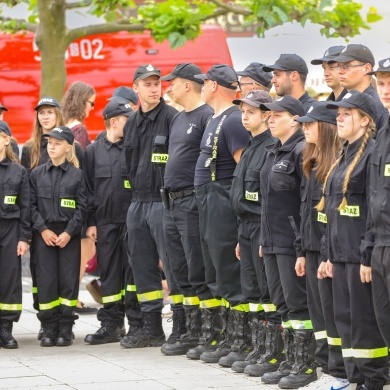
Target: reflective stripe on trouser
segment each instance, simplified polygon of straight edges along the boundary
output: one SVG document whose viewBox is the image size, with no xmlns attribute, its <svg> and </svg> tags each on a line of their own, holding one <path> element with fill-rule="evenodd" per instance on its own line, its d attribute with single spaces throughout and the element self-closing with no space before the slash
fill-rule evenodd
<svg viewBox="0 0 390 390">
<path fill-rule="evenodd" d="M 117 325 L 122 323 L 124 316 L 124 297 L 121 291 L 125 288 L 126 276 L 126 269 L 128 260 L 126 247 L 127 243 L 125 240 L 126 228 L 126 223 L 119 224 L 106 224 L 97 226 L 97 236 L 105 239 L 97 241 L 97 256 L 99 265 L 98 269 L 101 283 L 102 300 L 103 306 L 97 313 L 97 319 L 101 322 L 102 326 Z"/>
<path fill-rule="evenodd" d="M 235 256 L 235 248 L 237 241 L 237 219 L 230 205 L 229 194 L 230 185 L 217 182 L 211 182 L 203 186 L 196 188 L 196 197 L 199 213 L 199 225 L 200 229 L 202 250 L 205 269 L 205 280 L 214 298 L 223 298 L 233 307 L 246 302 L 241 291 L 240 266 L 239 262 Z"/>
<path fill-rule="evenodd" d="M 183 305 L 188 306 L 198 306 L 200 305 L 200 301 L 199 297 L 195 296 L 191 297 L 187 297 L 185 296 L 183 300 Z"/>
<path fill-rule="evenodd" d="M 0 306 L 0 319 L 12 321 L 17 321 L 19 320 L 22 308 L 22 291 L 21 268 L 21 262 L 20 258 L 16 253 L 19 237 L 19 221 L 16 219 L 4 219 L 0 221 L 0 240 L 1 244 L 0 249 L 0 295 L 1 299 Z"/>
<path fill-rule="evenodd" d="M 207 286 L 205 280 L 205 272 L 200 241 L 199 222 L 199 216 L 195 195 L 168 201 L 171 204 L 169 210 L 164 208 L 163 213 L 163 224 L 167 255 L 173 278 L 177 284 L 180 291 L 185 297 L 190 297 L 197 296 L 201 300 L 211 299 L 213 296 Z"/>
<path fill-rule="evenodd" d="M 167 260 L 164 236 L 162 226 L 162 219 L 163 209 L 162 202 L 132 202 L 129 208 L 127 216 L 128 244 L 128 251 L 130 259 L 130 263 L 137 288 L 138 298 L 141 304 L 141 308 L 143 312 L 154 312 L 161 311 L 163 304 L 163 296 L 152 299 L 142 296 L 146 293 L 155 292 L 161 290 L 161 272 L 159 268 L 159 261 L 161 258 L 163 265 L 165 274 L 170 292 L 173 296 L 181 294 L 173 280 L 169 264 Z"/>
<path fill-rule="evenodd" d="M 304 329 L 311 329 L 308 319 L 310 318 L 307 306 L 306 285 L 305 279 L 297 276 L 295 270 L 296 257 L 291 255 L 271 254 L 263 253 L 268 286 L 272 302 L 276 305 L 277 309 L 281 316 L 283 324 L 288 324 L 282 327 L 288 327 Z M 294 325 L 291 321 L 297 321 Z"/>
<path fill-rule="evenodd" d="M 38 318 L 43 324 L 62 322 L 67 323 L 72 322 L 79 317 L 74 314 L 74 308 L 77 303 L 79 288 L 80 256 L 81 250 L 81 235 L 73 236 L 64 248 L 54 247 L 47 246 L 39 233 L 33 232 L 33 239 L 37 255 L 35 267 L 38 292 L 39 309 Z M 57 224 L 48 228 L 52 230 L 57 234 L 61 233 L 66 229 L 66 224 Z"/>
<path fill-rule="evenodd" d="M 361 383 L 368 378 L 379 383 L 385 383 L 387 379 L 388 369 L 388 363 L 387 348 L 385 351 L 385 343 L 381 335 L 374 315 L 371 285 L 370 283 L 361 283 L 360 276 L 360 264 L 348 263 L 333 263 L 333 290 L 335 317 L 335 321 L 338 332 L 341 338 L 344 362 L 349 382 L 354 383 Z"/>
<path fill-rule="evenodd" d="M 203 309 L 208 309 L 217 307 L 224 306 L 222 303 L 222 300 L 213 298 L 214 299 L 204 300 L 200 301 L 200 308 Z"/>
<path fill-rule="evenodd" d="M 324 372 L 328 372 L 329 350 L 327 340 L 327 334 L 325 328 L 325 321 L 321 304 L 319 284 L 323 281 L 317 278 L 317 272 L 320 262 L 318 252 L 306 251 L 306 279 L 307 301 L 309 311 L 316 340 L 315 362 L 320 366 L 321 366 Z M 322 338 L 318 333 L 323 332 Z"/>
</svg>

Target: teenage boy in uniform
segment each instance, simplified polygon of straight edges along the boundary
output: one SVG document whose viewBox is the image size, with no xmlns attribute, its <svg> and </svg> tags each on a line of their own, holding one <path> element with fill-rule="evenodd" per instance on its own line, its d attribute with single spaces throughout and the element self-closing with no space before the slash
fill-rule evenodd
<svg viewBox="0 0 390 390">
<path fill-rule="evenodd" d="M 130 183 L 127 178 L 126 167 L 123 145 L 123 128 L 128 118 L 133 112 L 129 104 L 122 104 L 115 100 L 111 100 L 103 110 L 103 116 L 107 132 L 106 136 L 86 148 L 84 159 L 84 168 L 88 194 L 88 228 L 86 233 L 89 238 L 96 242 L 97 248 L 98 263 L 101 285 L 103 308 L 99 309 L 97 316 L 102 326 L 93 334 L 88 334 L 84 341 L 89 344 L 101 344 L 120 341 L 121 335 L 121 329 L 124 317 L 124 292 L 125 273 L 127 260 L 125 235 L 126 231 L 126 215 L 131 199 Z"/>
</svg>

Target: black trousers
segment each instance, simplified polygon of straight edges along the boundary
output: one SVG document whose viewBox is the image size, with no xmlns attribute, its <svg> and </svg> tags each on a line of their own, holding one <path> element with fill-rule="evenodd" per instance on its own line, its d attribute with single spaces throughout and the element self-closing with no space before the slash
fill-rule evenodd
<svg viewBox="0 0 390 390">
<path fill-rule="evenodd" d="M 323 371 L 332 375 L 338 378 L 346 378 L 346 374 L 341 349 L 341 340 L 337 332 L 334 317 L 333 303 L 332 282 L 331 278 L 318 279 L 317 274 L 318 268 L 321 263 L 318 252 L 306 251 L 306 282 L 308 307 L 317 343 L 316 358 L 316 362 L 321 366 Z"/>
<path fill-rule="evenodd" d="M 42 323 L 43 326 L 50 324 L 63 323 L 72 323 L 79 317 L 74 314 L 74 309 L 77 304 L 79 289 L 79 281 L 81 250 L 81 236 L 77 235 L 71 238 L 67 245 L 63 248 L 47 246 L 39 233 L 33 232 L 34 236 L 36 253 L 36 263 L 35 267 L 38 293 L 39 309 L 38 318 Z M 59 224 L 48 227 L 57 234 L 61 233 L 65 230 L 66 224 Z"/>
<path fill-rule="evenodd" d="M 125 241 L 126 229 L 126 224 L 109 224 L 97 226 L 97 248 L 98 267 L 101 283 L 103 307 L 97 312 L 97 317 L 103 326 L 116 325 L 120 325 L 124 317 L 124 296 L 126 276 L 126 264 L 128 261 L 126 248 L 127 242 Z"/>
<path fill-rule="evenodd" d="M 163 227 L 167 253 L 172 275 L 184 297 L 184 304 L 189 305 L 195 305 L 199 304 L 199 300 L 206 300 L 213 297 L 205 282 L 205 272 L 200 241 L 199 220 L 199 214 L 194 194 L 169 201 L 169 210 L 164 208 L 163 221 Z"/>
<path fill-rule="evenodd" d="M 235 249 L 237 242 L 237 218 L 230 205 L 229 196 L 230 183 L 224 184 L 218 182 L 211 182 L 203 186 L 196 188 L 196 197 L 199 213 L 199 222 L 201 238 L 201 244 L 205 268 L 206 283 L 212 293 L 214 298 L 222 298 L 229 302 L 231 307 L 237 306 L 246 302 L 241 290 L 240 268 L 240 264 L 235 255 Z"/>
<path fill-rule="evenodd" d="M 373 251 L 371 263 L 372 271 L 372 285 L 374 308 L 377 321 L 379 328 L 388 348 L 390 348 L 390 247 L 379 247 L 375 246 Z"/>
<path fill-rule="evenodd" d="M 242 292 L 246 301 L 253 303 L 260 303 L 263 309 L 264 318 L 278 324 L 281 322 L 280 316 L 276 310 L 276 306 L 272 303 L 268 287 L 265 269 L 264 260 L 259 254 L 260 221 L 251 221 L 241 220 L 238 231 L 238 242 L 240 246 L 240 254 L 241 280 Z"/>
<path fill-rule="evenodd" d="M 377 325 L 372 297 L 371 283 L 362 283 L 360 279 L 360 264 L 356 263 L 334 263 L 333 268 L 333 294 L 336 326 L 342 341 L 342 351 L 348 380 L 352 383 L 364 383 L 367 379 L 385 383 L 387 379 L 388 369 L 388 350 Z"/>
<path fill-rule="evenodd" d="M 295 270 L 296 256 L 277 254 L 263 254 L 268 285 L 272 302 L 275 304 L 285 327 L 301 328 L 303 326 L 308 329 L 311 329 L 309 312 L 307 307 L 306 284 L 306 278 L 297 276 Z M 306 323 L 310 327 L 305 327 Z"/>
<path fill-rule="evenodd" d="M 159 266 L 159 258 L 163 263 L 165 276 L 166 276 L 171 295 L 180 295 L 180 292 L 175 281 L 173 279 L 169 264 L 167 257 L 162 225 L 163 215 L 163 209 L 162 202 L 132 202 L 129 208 L 127 216 L 128 246 L 128 250 L 132 269 L 137 290 L 137 297 L 140 302 L 142 312 L 158 312 L 162 310 L 163 304 L 163 297 L 161 273 Z M 174 304 L 171 309 L 175 309 Z"/>
<path fill-rule="evenodd" d="M 7 320 L 15 322 L 19 320 L 22 309 L 22 291 L 21 268 L 21 260 L 20 256 L 17 256 L 17 249 L 19 233 L 19 221 L 16 219 L 6 219 L 0 220 L 0 320 Z"/>
</svg>

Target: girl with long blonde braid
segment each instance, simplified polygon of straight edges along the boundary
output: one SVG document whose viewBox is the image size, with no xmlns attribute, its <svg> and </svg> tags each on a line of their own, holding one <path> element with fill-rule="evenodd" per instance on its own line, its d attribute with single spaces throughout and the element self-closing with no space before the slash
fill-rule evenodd
<svg viewBox="0 0 390 390">
<path fill-rule="evenodd" d="M 378 328 L 373 307 L 371 284 L 371 264 L 366 264 L 361 253 L 365 250 L 363 238 L 366 229 L 368 212 L 370 163 L 374 142 L 371 136 L 375 128 L 376 110 L 375 101 L 368 95 L 351 89 L 341 101 L 329 104 L 325 107 L 337 110 L 337 128 L 339 137 L 345 140 L 342 152 L 326 177 L 324 187 L 324 195 L 317 207 L 318 211 L 325 211 L 327 217 L 326 244 L 328 261 L 326 272 L 328 276 L 332 277 L 334 316 L 337 330 L 341 338 L 342 353 L 348 381 L 357 384 L 357 390 L 381 390 L 386 382 L 388 373 L 388 350 Z"/>
</svg>

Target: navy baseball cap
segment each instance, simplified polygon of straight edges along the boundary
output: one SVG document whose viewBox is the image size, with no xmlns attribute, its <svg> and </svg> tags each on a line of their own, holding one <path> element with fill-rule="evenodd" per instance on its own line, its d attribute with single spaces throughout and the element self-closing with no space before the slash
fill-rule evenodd
<svg viewBox="0 0 390 390">
<path fill-rule="evenodd" d="M 123 115 L 124 116 L 129 117 L 134 111 L 130 105 L 129 103 L 125 104 L 122 103 L 122 102 L 115 99 L 112 99 L 105 107 L 103 110 L 103 118 L 106 120 L 115 117 Z"/>
<path fill-rule="evenodd" d="M 71 146 L 74 142 L 74 136 L 70 128 L 69 128 L 65 126 L 59 126 L 54 128 L 51 132 L 43 134 L 42 137 L 52 137 L 60 140 L 64 140 L 68 142 Z"/>
<path fill-rule="evenodd" d="M 8 111 L 8 109 L 3 105 L 2 104 L 0 101 L 0 110 Z"/>
<path fill-rule="evenodd" d="M 58 101 L 53 97 L 47 96 L 43 96 L 39 101 L 36 107 L 35 106 L 35 110 L 38 110 L 39 107 L 44 106 L 51 106 L 56 107 L 60 109 L 60 105 Z"/>
<path fill-rule="evenodd" d="M 345 46 L 341 45 L 338 46 L 333 46 L 326 50 L 322 58 L 318 58 L 311 61 L 312 66 L 313 65 L 320 65 L 324 62 L 337 62 L 333 59 L 338 56 L 339 56 L 343 49 L 345 49 Z"/>
<path fill-rule="evenodd" d="M 252 62 L 242 71 L 236 71 L 237 75 L 249 77 L 256 81 L 262 85 L 268 88 L 270 88 L 272 85 L 271 81 L 273 76 L 271 72 L 267 72 L 262 69 L 266 65 L 256 62 Z"/>
<path fill-rule="evenodd" d="M 165 81 L 170 81 L 176 78 L 180 78 L 196 82 L 203 85 L 203 81 L 200 79 L 195 77 L 195 75 L 199 75 L 202 71 L 200 67 L 192 63 L 182 63 L 184 64 L 179 64 L 175 66 L 175 67 L 170 74 L 163 76 L 161 79 Z"/>
<path fill-rule="evenodd" d="M 374 57 L 372 53 L 368 47 L 360 44 L 349 44 L 341 51 L 340 55 L 335 57 L 334 61 L 343 63 L 348 62 L 355 60 L 361 62 L 365 64 L 368 63 L 373 66 L 375 65 L 375 61 Z"/>
<path fill-rule="evenodd" d="M 2 121 L 0 121 L 0 132 L 4 132 L 7 136 L 11 136 L 11 131 L 9 126 L 6 122 Z"/>
<path fill-rule="evenodd" d="M 264 103 L 260 105 L 260 109 L 264 111 L 286 111 L 293 115 L 303 116 L 305 112 L 303 104 L 298 100 L 288 95 L 284 95 L 286 96 L 281 97 L 270 103 Z"/>
<path fill-rule="evenodd" d="M 213 66 L 208 70 L 206 74 L 196 74 L 194 77 L 201 80 L 211 80 L 224 87 L 229 89 L 236 90 L 238 86 L 238 77 L 234 69 L 228 65 L 221 64 Z"/>
<path fill-rule="evenodd" d="M 359 108 L 368 115 L 375 121 L 377 117 L 377 110 L 375 102 L 371 96 L 365 93 L 362 93 L 356 90 L 351 90 L 339 101 L 329 103 L 325 106 L 329 109 L 337 109 L 338 107 L 351 108 Z"/>
<path fill-rule="evenodd" d="M 240 99 L 236 99 L 232 101 L 234 104 L 238 105 L 242 103 L 246 103 L 254 107 L 260 108 L 261 103 L 268 103 L 272 102 L 272 99 L 269 93 L 265 91 L 261 90 L 256 90 L 248 93 L 245 97 Z"/>
<path fill-rule="evenodd" d="M 387 59 L 380 60 L 378 64 L 378 68 L 374 71 L 367 73 L 369 75 L 375 75 L 377 72 L 382 73 L 389 73 L 390 71 L 390 58 L 385 58 Z"/>
<path fill-rule="evenodd" d="M 303 58 L 295 54 L 281 54 L 278 60 L 272 65 L 263 66 L 263 71 L 270 72 L 274 70 L 291 71 L 296 71 L 301 74 L 305 76 L 308 74 L 308 68 L 306 63 Z"/>
<path fill-rule="evenodd" d="M 106 100 L 111 100 L 114 98 L 120 98 L 128 102 L 130 101 L 135 104 L 138 104 L 138 97 L 137 95 L 132 88 L 125 86 L 120 86 L 114 90 L 112 97 Z"/>
<path fill-rule="evenodd" d="M 135 79 L 139 79 L 141 80 L 151 76 L 156 76 L 161 77 L 160 69 L 157 68 L 150 64 L 145 64 L 147 65 L 142 65 L 138 67 L 134 75 L 133 81 L 137 80 Z"/>
<path fill-rule="evenodd" d="M 330 123 L 335 125 L 337 124 L 336 117 L 336 112 L 333 110 L 329 110 L 327 107 L 328 102 L 314 102 L 310 107 L 305 115 L 295 119 L 295 121 L 302 123 L 308 123 L 317 121 Z"/>
</svg>

